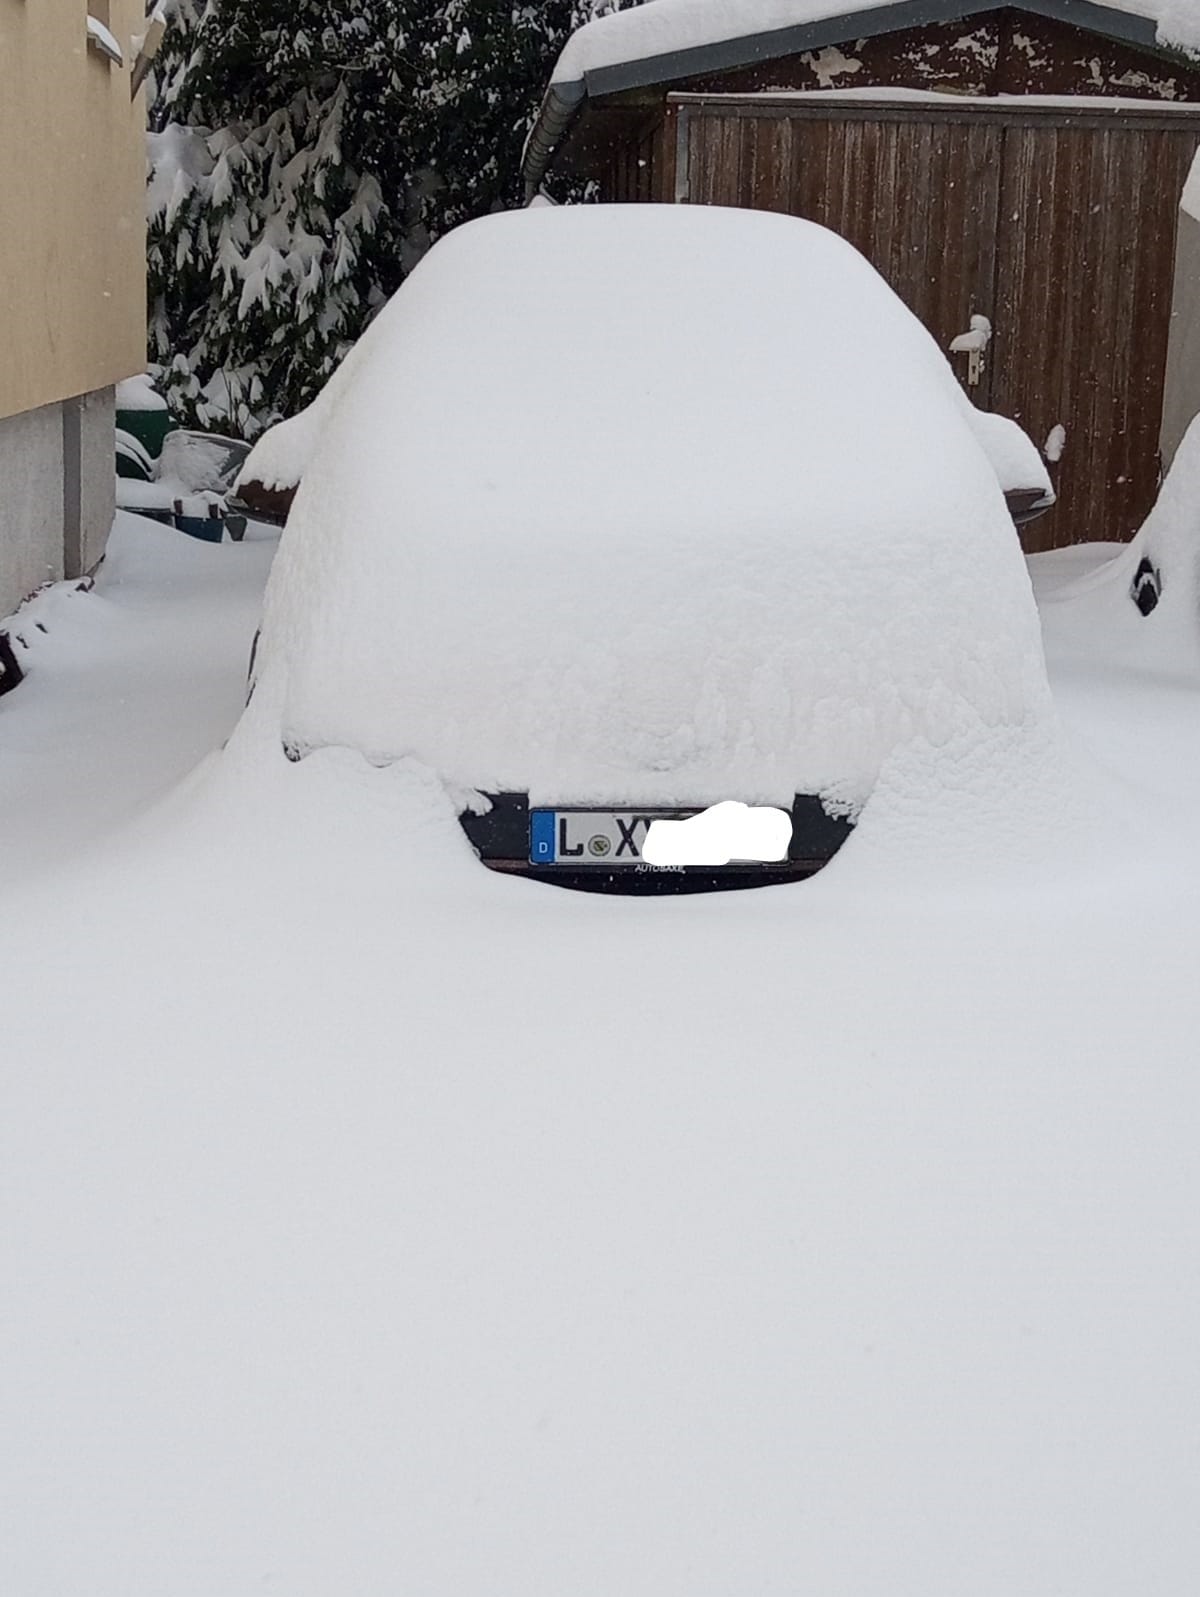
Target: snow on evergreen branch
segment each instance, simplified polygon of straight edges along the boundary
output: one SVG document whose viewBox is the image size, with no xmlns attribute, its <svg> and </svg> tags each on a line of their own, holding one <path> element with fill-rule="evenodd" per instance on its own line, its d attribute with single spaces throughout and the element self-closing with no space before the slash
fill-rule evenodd
<svg viewBox="0 0 1200 1597">
<path fill-rule="evenodd" d="M 570 30 L 612 0 L 545 0 L 545 4 L 457 0 L 166 0 L 171 25 L 153 69 L 148 198 L 151 347 L 174 409 L 187 420 L 248 436 L 309 402 L 370 319 L 432 242 L 451 226 L 518 199 L 520 150 L 558 51 Z"/>
</svg>

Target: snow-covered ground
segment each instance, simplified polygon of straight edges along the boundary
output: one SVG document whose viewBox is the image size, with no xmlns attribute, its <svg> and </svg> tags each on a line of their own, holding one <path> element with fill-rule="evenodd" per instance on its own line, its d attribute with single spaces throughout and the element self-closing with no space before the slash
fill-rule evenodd
<svg viewBox="0 0 1200 1597">
<path fill-rule="evenodd" d="M 1097 797 L 1087 836 L 1033 867 L 907 875 L 852 845 L 806 885 L 672 902 L 581 897 L 488 874 L 472 858 L 438 789 L 421 770 L 326 748 L 294 766 L 234 726 L 270 543 L 209 547 L 125 517 L 94 594 L 48 594 L 26 684 L 0 703 L 3 1103 L 0 1109 L 0 1590 L 15 1597 L 363 1597 L 367 1594 L 912 1597 L 1190 1597 L 1200 1586 L 1200 1203 L 1200 982 L 1200 670 L 1176 630 L 1156 654 L 1094 549 L 1037 570 L 1054 696 Z"/>
<path fill-rule="evenodd" d="M 0 888 L 57 863 L 160 798 L 228 735 L 244 703 L 249 650 L 278 534 L 251 528 L 242 544 L 206 545 L 137 515 L 121 513 L 94 593 L 66 583 L 45 591 L 21 611 L 11 629 L 27 680 L 0 704 Z"/>
</svg>

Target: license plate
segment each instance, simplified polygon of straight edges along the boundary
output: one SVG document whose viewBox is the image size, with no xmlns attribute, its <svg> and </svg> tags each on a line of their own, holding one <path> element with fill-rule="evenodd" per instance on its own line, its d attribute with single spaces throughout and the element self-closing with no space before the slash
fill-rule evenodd
<svg viewBox="0 0 1200 1597">
<path fill-rule="evenodd" d="M 701 812 L 693 809 L 649 809 L 616 811 L 535 809 L 530 811 L 529 863 L 540 866 L 656 869 L 679 870 L 683 867 L 652 867 L 643 861 L 641 850 L 652 822 L 659 819 L 682 820 Z"/>
</svg>

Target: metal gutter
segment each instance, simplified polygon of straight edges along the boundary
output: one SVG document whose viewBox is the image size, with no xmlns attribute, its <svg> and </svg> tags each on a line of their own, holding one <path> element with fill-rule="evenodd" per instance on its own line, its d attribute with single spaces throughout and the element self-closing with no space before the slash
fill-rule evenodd
<svg viewBox="0 0 1200 1597">
<path fill-rule="evenodd" d="M 559 144 L 580 112 L 587 95 L 585 82 L 550 85 L 526 144 L 522 165 L 526 205 L 535 198 Z"/>
<path fill-rule="evenodd" d="M 819 20 L 593 69 L 578 80 L 550 84 L 528 141 L 523 162 L 526 203 L 536 195 L 562 141 L 587 100 L 747 66 L 864 37 L 872 37 L 937 23 L 958 21 L 1005 8 L 1004 0 L 896 0 L 890 4 L 847 12 Z M 1012 8 L 1060 22 L 1173 59 L 1184 58 L 1159 43 L 1155 21 L 1088 0 L 1008 0 Z"/>
</svg>

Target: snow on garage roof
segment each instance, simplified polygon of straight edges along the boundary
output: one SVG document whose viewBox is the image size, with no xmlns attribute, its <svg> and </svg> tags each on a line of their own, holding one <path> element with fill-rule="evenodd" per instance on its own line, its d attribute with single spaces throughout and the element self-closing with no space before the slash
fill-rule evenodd
<svg viewBox="0 0 1200 1597">
<path fill-rule="evenodd" d="M 871 32 L 886 32 L 937 21 L 949 21 L 998 8 L 997 0 L 865 0 L 847 6 L 846 0 L 647 0 L 640 6 L 594 19 L 576 31 L 564 48 L 551 78 L 555 84 L 577 83 L 607 68 L 654 65 L 655 81 L 681 75 L 667 65 L 677 54 L 735 42 L 755 41 L 757 58 L 772 52 L 763 47 L 770 41 L 781 54 L 808 47 L 808 40 L 791 41 L 790 33 L 815 27 L 843 39 L 855 20 L 871 12 Z M 1144 46 L 1200 50 L 1200 0 L 1017 0 L 1017 7 Z M 764 38 L 776 32 L 785 36 L 775 42 Z M 697 70 L 710 69 L 706 61 Z"/>
<path fill-rule="evenodd" d="M 527 148 L 525 164 L 527 195 L 535 193 L 556 147 L 586 98 L 738 67 L 784 55 L 818 49 L 861 33 L 877 34 L 966 18 L 1001 8 L 998 0 L 791 0 L 646 0 L 632 9 L 595 18 L 574 33 L 561 54 Z M 1015 0 L 1017 8 L 1144 48 L 1178 50 L 1200 55 L 1200 0 Z"/>
</svg>

